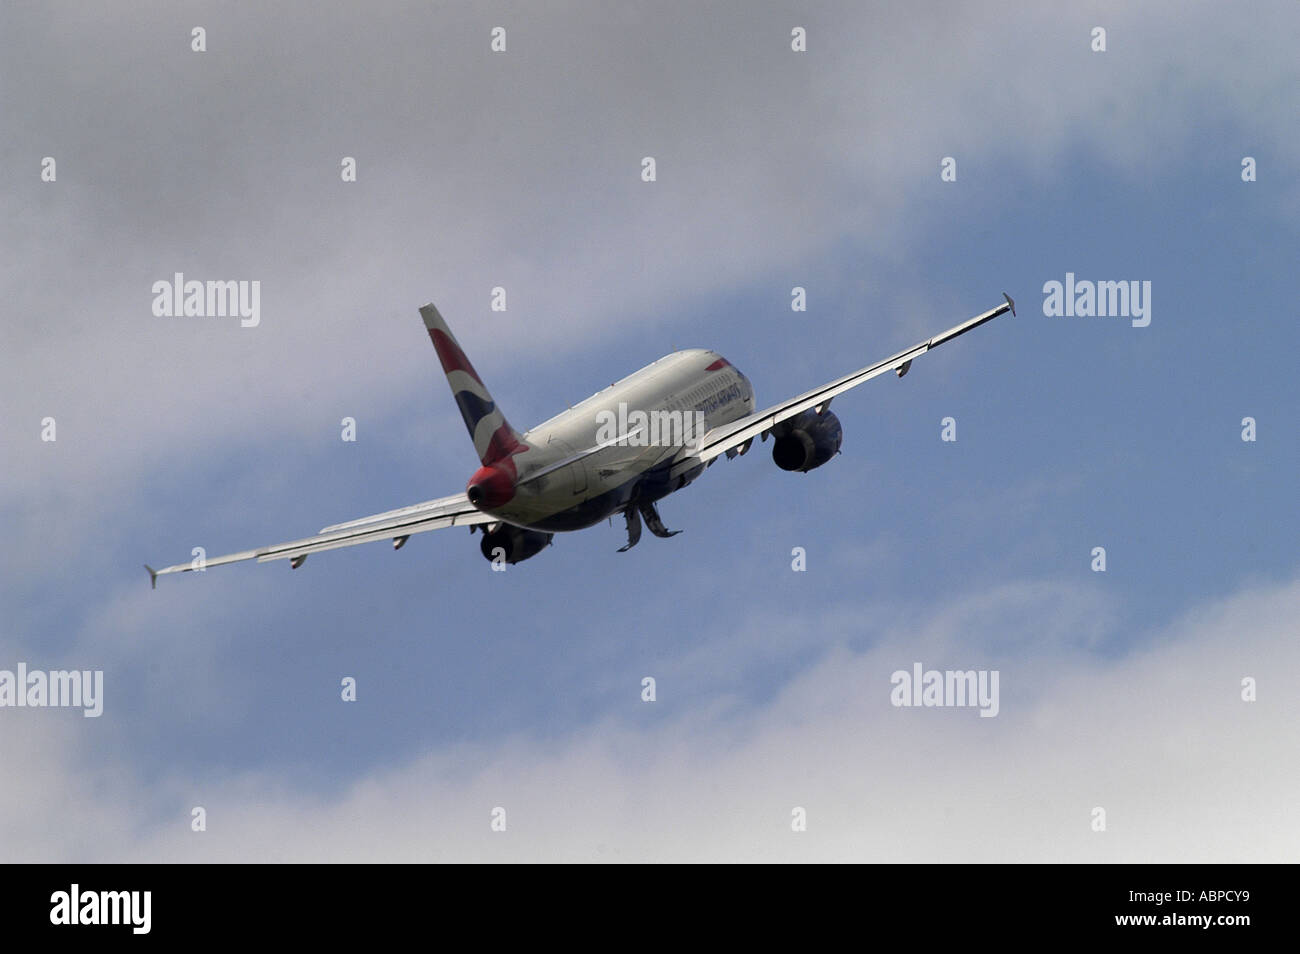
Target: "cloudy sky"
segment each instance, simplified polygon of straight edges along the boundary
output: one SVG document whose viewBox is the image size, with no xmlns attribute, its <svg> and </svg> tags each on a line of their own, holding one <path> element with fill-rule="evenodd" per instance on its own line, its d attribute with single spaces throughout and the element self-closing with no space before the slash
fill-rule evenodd
<svg viewBox="0 0 1300 954">
<path fill-rule="evenodd" d="M 1295 274 L 1300 202 L 1296 4 L 1084 3 L 1065 13 L 1022 4 L 290 3 L 262 6 L 11 2 L 1 10 L 0 367 L 0 669 L 103 669 L 105 711 L 0 708 L 0 859 L 35 861 L 266 860 L 715 860 L 1082 861 L 1295 860 L 1300 597 Z M 917 362 L 907 379 L 881 378 L 837 400 L 845 452 L 807 476 L 778 471 L 766 449 L 719 465 L 659 509 L 680 535 L 619 554 L 620 525 L 561 536 L 539 557 L 496 574 L 460 529 L 314 556 L 304 567 L 246 564 L 149 583 L 143 568 L 305 536 L 327 524 L 458 491 L 477 463 L 416 311 L 435 300 L 513 424 L 527 428 L 676 347 L 714 347 L 748 375 L 765 405 L 885 356 L 997 304 L 1005 289 L 1019 310 Z M 154 316 L 151 287 L 174 275 L 261 282 L 261 322 Z M 924 668 L 999 671 L 1000 712 L 891 706 L 891 673 Z M 1044 314 L 1044 284 L 1077 279 L 1151 282 L 1151 322 Z M 807 288 L 808 311 L 791 311 L 792 287 Z M 492 287 L 507 289 L 507 311 L 489 309 Z M 357 420 L 357 441 L 340 440 L 342 418 Z"/>
</svg>

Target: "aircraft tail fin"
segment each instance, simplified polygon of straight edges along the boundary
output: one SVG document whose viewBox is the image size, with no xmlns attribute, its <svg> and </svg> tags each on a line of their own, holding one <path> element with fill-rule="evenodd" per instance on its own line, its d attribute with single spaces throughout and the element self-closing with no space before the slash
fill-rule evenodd
<svg viewBox="0 0 1300 954">
<path fill-rule="evenodd" d="M 431 303 L 420 308 L 420 313 L 443 368 L 453 395 L 482 464 L 489 466 L 527 448 L 501 412 L 436 307 Z"/>
</svg>

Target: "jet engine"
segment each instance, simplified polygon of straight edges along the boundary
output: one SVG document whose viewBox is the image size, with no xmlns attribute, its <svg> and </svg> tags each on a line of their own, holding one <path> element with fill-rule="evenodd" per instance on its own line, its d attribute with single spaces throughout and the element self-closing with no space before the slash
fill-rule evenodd
<svg viewBox="0 0 1300 954">
<path fill-rule="evenodd" d="M 842 429 L 837 417 L 826 408 L 820 414 L 814 409 L 809 409 L 796 416 L 777 425 L 772 432 L 775 439 L 772 456 L 775 463 L 783 470 L 805 472 L 821 466 L 831 459 L 840 450 L 842 439 Z"/>
<path fill-rule="evenodd" d="M 484 531 L 480 546 L 483 556 L 490 561 L 496 559 L 498 549 L 508 564 L 514 564 L 534 556 L 550 543 L 553 537 L 552 533 L 530 530 L 503 523 L 493 525 Z"/>
</svg>

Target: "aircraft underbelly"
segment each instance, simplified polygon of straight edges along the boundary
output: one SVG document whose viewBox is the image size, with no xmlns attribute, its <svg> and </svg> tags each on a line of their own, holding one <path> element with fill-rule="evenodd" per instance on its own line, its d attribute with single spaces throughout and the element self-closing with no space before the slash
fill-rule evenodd
<svg viewBox="0 0 1300 954">
<path fill-rule="evenodd" d="M 630 500 L 646 467 L 655 462 L 655 456 L 645 455 L 631 460 L 621 460 L 616 467 L 607 463 L 593 467 L 589 460 L 581 477 L 570 473 L 574 468 L 584 467 L 584 462 L 578 462 L 547 476 L 540 486 L 520 494 L 506 505 L 491 512 L 507 522 L 532 529 L 547 530 L 576 530 L 591 526 L 620 511 Z M 574 493 L 573 487 L 579 484 L 584 488 L 581 493 Z"/>
<path fill-rule="evenodd" d="M 634 498 L 651 502 L 659 500 L 694 480 L 704 468 L 674 478 L 670 476 L 672 461 L 679 456 L 680 448 L 662 445 L 617 444 L 608 446 L 535 482 L 525 483 L 510 502 L 490 512 L 513 525 L 552 532 L 584 529 L 622 511 Z M 572 456 L 578 446 L 591 446 L 596 440 L 594 416 L 590 433 L 561 425 L 544 439 L 558 457 Z M 705 428 L 722 425 L 753 411 L 753 392 L 745 381 L 746 391 L 739 400 L 714 410 L 707 419 Z M 673 393 L 672 387 L 660 398 L 645 398 L 639 403 L 652 408 L 667 403 Z M 672 385 L 676 390 L 689 386 L 688 382 Z M 534 440 L 542 436 L 533 432 Z"/>
</svg>

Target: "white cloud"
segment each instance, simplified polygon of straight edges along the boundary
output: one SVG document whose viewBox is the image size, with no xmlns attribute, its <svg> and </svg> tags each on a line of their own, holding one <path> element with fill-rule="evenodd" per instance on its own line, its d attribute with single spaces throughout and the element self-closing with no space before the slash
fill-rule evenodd
<svg viewBox="0 0 1300 954">
<path fill-rule="evenodd" d="M 867 652 L 835 647 L 765 707 L 741 712 L 693 707 L 670 678 L 660 682 L 658 701 L 624 720 L 609 719 L 564 739 L 541 742 L 520 735 L 489 744 L 444 748 L 359 780 L 336 799 L 302 793 L 289 768 L 205 784 L 171 777 L 143 792 L 137 779 L 78 768 L 77 751 L 92 743 L 69 738 L 53 712 L 28 712 L 23 726 L 8 717 L 1 723 L 5 764 L 27 766 L 5 793 L 3 843 L 12 860 L 589 860 L 1285 861 L 1300 851 L 1300 829 L 1290 808 L 1300 766 L 1294 745 L 1300 656 L 1293 621 L 1300 617 L 1300 581 L 1255 587 L 1193 611 L 1155 638 L 1151 649 L 1111 662 L 1065 641 L 1037 638 L 1053 628 L 1088 627 L 1098 607 L 1060 588 L 1025 615 L 1026 596 L 1041 586 L 1009 586 L 996 595 L 941 607 L 912 625 L 897 623 Z M 889 674 L 915 661 L 940 669 L 997 665 L 1001 672 L 1001 714 L 986 720 L 971 710 L 894 709 L 888 702 Z M 197 803 L 208 810 L 208 832 L 189 832 L 189 808 Z M 507 808 L 508 832 L 491 833 L 488 814 L 497 805 Z M 1240 701 L 1240 679 L 1258 679 L 1259 702 Z M 808 832 L 789 831 L 794 806 L 808 810 Z M 1106 809 L 1108 831 L 1090 831 L 1091 810 Z M 1019 615 L 1018 632 L 1002 632 Z"/>
</svg>

